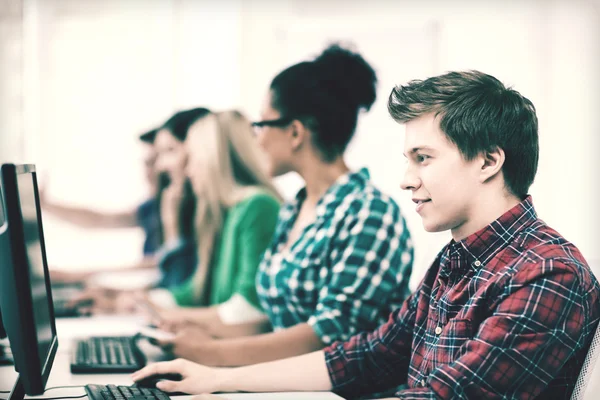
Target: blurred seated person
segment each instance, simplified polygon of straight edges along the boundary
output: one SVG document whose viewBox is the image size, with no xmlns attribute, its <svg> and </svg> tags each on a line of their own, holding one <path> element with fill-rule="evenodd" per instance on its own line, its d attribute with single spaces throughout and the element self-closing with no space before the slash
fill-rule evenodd
<svg viewBox="0 0 600 400">
<path fill-rule="evenodd" d="M 140 218 L 150 221 L 155 225 L 156 238 L 148 248 L 159 244 L 152 252 L 150 267 L 158 267 L 160 274 L 159 279 L 144 286 L 146 287 L 179 285 L 191 276 L 195 269 L 195 264 L 186 265 L 180 264 L 178 269 L 162 269 L 163 260 L 169 257 L 171 253 L 179 251 L 180 243 L 194 241 L 193 221 L 196 202 L 188 179 L 185 173 L 187 155 L 183 144 L 190 126 L 198 120 L 210 114 L 207 108 L 195 108 L 176 113 L 154 132 L 143 135 L 143 139 L 152 140 L 156 157 L 153 163 L 159 189 L 154 198 L 141 207 Z M 90 288 L 73 300 L 73 305 L 93 300 L 95 310 L 111 307 L 124 291 L 119 288 L 118 271 L 112 269 L 104 275 L 110 277 L 116 274 L 115 279 L 105 279 L 99 284 L 90 279 L 86 282 Z M 85 271 L 82 276 L 88 278 L 97 271 Z M 90 309 L 82 309 L 83 313 Z"/>
<path fill-rule="evenodd" d="M 190 127 L 185 144 L 187 152 L 187 173 L 196 198 L 195 217 L 195 241 L 180 240 L 175 250 L 162 260 L 161 267 L 166 270 L 180 270 L 195 265 L 194 273 L 186 280 L 177 285 L 170 285 L 143 292 L 125 294 L 113 304 L 103 303 L 97 312 L 135 311 L 140 301 L 145 301 L 149 307 L 166 309 L 167 314 L 176 313 L 183 307 L 194 306 L 195 319 L 212 326 L 243 326 L 241 334 L 258 333 L 270 328 L 268 319 L 262 311 L 256 291 L 256 275 L 263 253 L 271 241 L 275 228 L 281 200 L 267 173 L 264 157 L 254 138 L 250 122 L 238 111 L 227 111 L 209 115 L 199 120 Z M 163 217 L 165 237 L 169 236 L 170 222 Z"/>
<path fill-rule="evenodd" d="M 154 139 L 158 130 L 154 129 L 141 135 L 139 140 L 146 145 L 144 157 L 144 175 L 150 190 L 149 198 L 136 208 L 119 212 L 104 212 L 62 204 L 49 200 L 46 195 L 46 187 L 41 187 L 39 191 L 41 205 L 44 210 L 68 222 L 84 228 L 124 228 L 141 227 L 144 232 L 143 257 L 139 264 L 128 266 L 126 270 L 147 268 L 156 266 L 155 254 L 161 244 L 161 231 L 157 197 L 160 190 L 161 177 L 156 168 L 157 152 L 154 145 Z M 95 273 L 107 269 L 100 267 L 84 271 L 67 271 L 53 267 L 50 272 L 53 283 L 69 283 L 82 282 Z"/>
<path fill-rule="evenodd" d="M 158 154 L 157 167 L 160 173 L 166 175 L 166 182 L 163 182 L 164 187 L 159 196 L 159 209 L 163 244 L 157 253 L 157 262 L 162 276 L 157 286 L 165 288 L 178 286 L 190 278 L 196 269 L 195 261 L 190 259 L 188 263 L 180 262 L 175 268 L 168 261 L 172 255 L 178 254 L 196 243 L 195 217 L 197 200 L 187 173 L 188 154 L 185 144 L 192 126 L 199 121 L 213 114 L 206 108 L 194 108 L 175 113 L 157 132 L 155 142 Z"/>
</svg>

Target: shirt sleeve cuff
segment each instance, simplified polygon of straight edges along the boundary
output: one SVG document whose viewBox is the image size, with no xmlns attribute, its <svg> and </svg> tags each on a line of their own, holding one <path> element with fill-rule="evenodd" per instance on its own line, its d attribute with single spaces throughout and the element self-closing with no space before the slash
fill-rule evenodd
<svg viewBox="0 0 600 400">
<path fill-rule="evenodd" d="M 309 317 L 307 322 L 313 329 L 315 333 L 325 345 L 330 345 L 336 341 L 345 340 L 350 336 L 348 333 L 344 333 L 342 328 L 339 323 L 339 315 L 335 314 L 337 310 L 323 313 Z"/>
<path fill-rule="evenodd" d="M 263 319 L 265 314 L 254 306 L 244 297 L 238 293 L 235 293 L 231 298 L 217 307 L 218 316 L 224 324 L 228 325 L 253 322 Z"/>
<path fill-rule="evenodd" d="M 346 366 L 344 362 L 339 360 L 343 360 L 344 351 L 341 343 L 337 342 L 328 346 L 323 349 L 325 360 L 326 365 L 328 372 L 332 385 L 332 389 L 335 393 L 343 384 L 343 380 L 339 377 L 344 375 L 344 370 Z"/>
<path fill-rule="evenodd" d="M 155 253 L 155 258 L 160 265 L 168 255 L 177 250 L 185 246 L 187 241 L 181 238 L 178 238 L 163 244 Z"/>
</svg>

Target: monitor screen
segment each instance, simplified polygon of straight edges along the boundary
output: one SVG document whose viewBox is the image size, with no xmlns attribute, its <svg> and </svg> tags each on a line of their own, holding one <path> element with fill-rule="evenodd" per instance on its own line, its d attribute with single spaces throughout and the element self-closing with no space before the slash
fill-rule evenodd
<svg viewBox="0 0 600 400">
<path fill-rule="evenodd" d="M 4 217 L 4 204 L 2 200 L 2 188 L 0 184 L 0 228 L 3 227 L 5 222 Z M 1 309 L 0 311 L 0 340 L 6 338 L 7 336 L 3 323 Z M 0 357 L 4 357 L 3 356 L 4 353 L 2 348 L 3 346 L 4 345 L 0 343 Z"/>
<path fill-rule="evenodd" d="M 7 339 L 7 335 L 3 323 L 1 310 L 0 312 L 0 392 L 5 393 L 1 398 L 8 399 L 20 399 L 24 395 L 14 390 L 18 386 L 19 376 L 13 365 L 12 356 L 10 353 L 10 347 Z M 0 183 L 0 231 L 4 231 L 6 229 L 5 224 L 4 204 L 2 194 L 2 187 Z"/>
<path fill-rule="evenodd" d="M 0 339 L 2 339 L 6 338 L 6 334 L 4 326 L 2 320 L 2 316 L 0 311 Z"/>
<path fill-rule="evenodd" d="M 22 215 L 23 229 L 24 238 L 26 249 L 26 254 L 30 273 L 29 273 L 31 292 L 33 304 L 33 312 L 38 349 L 39 364 L 43 365 L 49 350 L 53 337 L 53 333 L 50 320 L 50 305 L 48 302 L 48 295 L 44 271 L 42 248 L 40 237 L 40 227 L 38 223 L 40 217 L 37 212 L 33 178 L 31 172 L 17 175 L 18 190 Z"/>
<path fill-rule="evenodd" d="M 2 199 L 2 187 L 0 184 L 0 227 L 2 227 L 3 226 L 5 222 L 5 218 L 4 205 Z"/>
<path fill-rule="evenodd" d="M 4 203 L 2 200 L 2 188 L 0 184 L 0 227 L 3 227 L 5 222 L 4 217 Z M 1 310 L 0 311 L 0 339 L 2 339 L 6 338 L 6 334 L 5 329 L 3 324 Z"/>
<path fill-rule="evenodd" d="M 14 361 L 19 377 L 19 383 L 16 387 L 13 398 L 18 398 L 23 391 L 31 396 L 43 393 L 54 359 L 58 345 L 44 242 L 41 213 L 39 206 L 35 169 L 34 165 L 19 165 L 5 164 L 0 167 L 4 206 L 4 223 L 0 228 L 0 306 Z"/>
</svg>

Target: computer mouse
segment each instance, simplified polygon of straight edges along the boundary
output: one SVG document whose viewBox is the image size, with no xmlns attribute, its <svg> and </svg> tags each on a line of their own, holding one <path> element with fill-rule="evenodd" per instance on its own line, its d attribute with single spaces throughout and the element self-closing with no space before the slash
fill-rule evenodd
<svg viewBox="0 0 600 400">
<path fill-rule="evenodd" d="M 133 386 L 135 387 L 144 388 L 155 389 L 158 382 L 166 380 L 169 381 L 181 381 L 183 377 L 179 374 L 156 374 L 158 375 L 153 375 L 136 382 Z M 167 394 L 172 395 L 187 395 L 187 393 L 175 392 L 167 392 Z"/>
</svg>

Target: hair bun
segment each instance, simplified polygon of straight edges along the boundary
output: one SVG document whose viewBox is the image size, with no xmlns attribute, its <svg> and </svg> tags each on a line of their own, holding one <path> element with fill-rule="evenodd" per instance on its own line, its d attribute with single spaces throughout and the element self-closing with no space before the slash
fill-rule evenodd
<svg viewBox="0 0 600 400">
<path fill-rule="evenodd" d="M 335 90 L 337 95 L 348 98 L 357 108 L 362 108 L 369 110 L 376 98 L 376 89 L 377 79 L 376 74 L 372 67 L 367 63 L 361 55 L 341 46 L 338 44 L 333 44 L 324 50 L 313 62 L 320 77 L 324 80 L 332 83 L 332 90 Z"/>
</svg>

